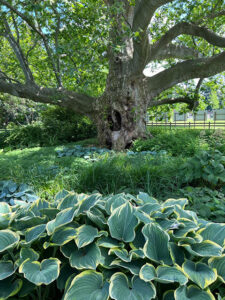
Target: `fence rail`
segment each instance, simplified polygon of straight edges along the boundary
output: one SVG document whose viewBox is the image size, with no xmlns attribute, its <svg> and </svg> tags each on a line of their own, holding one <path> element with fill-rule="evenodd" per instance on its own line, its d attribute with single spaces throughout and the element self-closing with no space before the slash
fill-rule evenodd
<svg viewBox="0 0 225 300">
<path fill-rule="evenodd" d="M 175 122 L 148 122 L 147 125 L 150 126 L 155 126 L 171 128 L 175 127 L 192 128 L 203 129 L 201 128 L 208 129 L 215 129 L 224 128 L 225 130 L 225 121 L 211 121 L 207 122 L 203 121 L 195 121 L 191 122 L 183 121 L 177 121 Z"/>
</svg>

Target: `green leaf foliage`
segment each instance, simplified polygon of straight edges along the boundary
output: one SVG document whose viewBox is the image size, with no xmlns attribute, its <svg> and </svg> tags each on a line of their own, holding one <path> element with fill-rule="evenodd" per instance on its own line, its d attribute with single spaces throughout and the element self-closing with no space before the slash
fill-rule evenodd
<svg viewBox="0 0 225 300">
<path fill-rule="evenodd" d="M 0 230 L 0 299 L 29 299 L 98 300 L 121 300 L 130 299 L 147 300 L 151 299 L 176 300 L 187 299 L 194 300 L 223 299 L 225 295 L 223 286 L 225 281 L 225 255 L 224 251 L 225 229 L 225 224 L 206 221 L 199 219 L 195 213 L 184 208 L 188 203 L 186 199 L 169 199 L 162 203 L 144 193 L 140 193 L 137 197 L 123 193 L 109 196 L 78 194 L 71 192 L 63 191 L 57 194 L 54 201 L 50 203 L 44 200 L 37 200 L 24 206 L 16 205 L 10 206 L 3 201 L 0 206 L 1 214 L 8 214 L 9 222 L 5 224 L 5 228 Z"/>
</svg>

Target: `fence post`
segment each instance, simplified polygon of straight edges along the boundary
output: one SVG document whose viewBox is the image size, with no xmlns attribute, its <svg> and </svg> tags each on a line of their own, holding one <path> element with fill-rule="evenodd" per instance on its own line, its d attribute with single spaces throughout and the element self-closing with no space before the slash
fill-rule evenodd
<svg viewBox="0 0 225 300">
<path fill-rule="evenodd" d="M 191 122 L 189 122 L 189 130 L 191 126 Z"/>
<path fill-rule="evenodd" d="M 211 125 L 209 120 L 209 131 L 210 129 L 210 125 Z"/>
<path fill-rule="evenodd" d="M 172 127 L 171 126 L 171 121 L 170 124 L 170 131 Z"/>
</svg>

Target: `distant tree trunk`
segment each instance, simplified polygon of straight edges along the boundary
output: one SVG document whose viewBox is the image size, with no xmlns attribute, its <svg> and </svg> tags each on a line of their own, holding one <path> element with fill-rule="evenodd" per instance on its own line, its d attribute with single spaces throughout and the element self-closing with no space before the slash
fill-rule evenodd
<svg viewBox="0 0 225 300">
<path fill-rule="evenodd" d="M 96 114 L 95 121 L 97 125 L 98 134 L 98 138 L 101 144 L 117 150 L 121 150 L 130 147 L 133 141 L 138 138 L 143 138 L 147 136 L 146 125 L 147 103 L 147 98 L 145 94 L 145 89 L 143 86 L 143 80 L 131 79 L 128 75 L 118 76 L 114 76 L 114 74 L 110 74 L 108 80 L 106 89 L 104 93 L 96 102 Z"/>
</svg>

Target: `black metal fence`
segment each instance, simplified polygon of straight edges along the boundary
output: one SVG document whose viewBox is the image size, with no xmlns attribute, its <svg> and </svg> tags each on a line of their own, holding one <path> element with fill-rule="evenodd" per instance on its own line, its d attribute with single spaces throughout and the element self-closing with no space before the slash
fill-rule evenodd
<svg viewBox="0 0 225 300">
<path fill-rule="evenodd" d="M 191 122 L 185 121 L 167 122 L 148 122 L 147 125 L 150 126 L 154 126 L 170 128 L 171 129 L 175 127 L 180 128 L 185 128 L 208 129 L 225 129 L 225 121 L 195 121 L 195 120 Z"/>
</svg>

